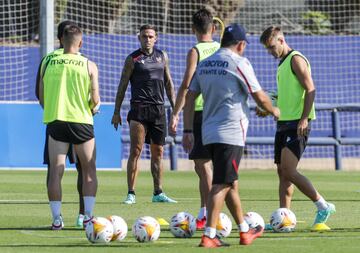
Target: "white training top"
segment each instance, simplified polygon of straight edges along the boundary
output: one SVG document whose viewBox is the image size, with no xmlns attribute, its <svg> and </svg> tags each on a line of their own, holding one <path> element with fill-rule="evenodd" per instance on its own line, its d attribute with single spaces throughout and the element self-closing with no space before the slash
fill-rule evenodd
<svg viewBox="0 0 360 253">
<path fill-rule="evenodd" d="M 202 132 L 202 140 L 204 145 L 214 143 L 220 143 L 240 146 L 244 146 L 245 144 L 250 112 L 248 99 L 250 94 L 258 91 L 262 89 L 256 77 L 251 64 L 248 59 L 239 55 L 227 48 L 221 48 L 216 53 L 202 61 L 198 65 L 189 89 L 196 92 L 200 92 L 203 96 L 204 102 Z"/>
</svg>

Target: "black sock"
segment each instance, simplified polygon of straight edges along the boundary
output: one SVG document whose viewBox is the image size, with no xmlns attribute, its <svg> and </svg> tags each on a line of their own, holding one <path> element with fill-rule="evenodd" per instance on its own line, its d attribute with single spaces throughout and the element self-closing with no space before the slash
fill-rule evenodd
<svg viewBox="0 0 360 253">
<path fill-rule="evenodd" d="M 162 190 L 155 190 L 153 194 L 156 196 L 162 193 Z"/>
<path fill-rule="evenodd" d="M 129 189 L 128 194 L 131 194 L 136 195 L 134 190 L 130 190 Z"/>
</svg>

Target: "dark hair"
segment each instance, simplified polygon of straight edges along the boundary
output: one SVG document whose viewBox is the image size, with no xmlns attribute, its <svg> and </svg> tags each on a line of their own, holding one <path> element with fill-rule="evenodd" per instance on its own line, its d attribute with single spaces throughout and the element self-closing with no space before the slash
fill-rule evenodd
<svg viewBox="0 0 360 253">
<path fill-rule="evenodd" d="M 142 25 L 139 30 L 140 33 L 144 30 L 150 29 L 155 31 L 156 35 L 157 34 L 157 30 L 155 26 L 154 25 L 146 24 L 147 25 Z"/>
<path fill-rule="evenodd" d="M 280 33 L 282 33 L 281 27 L 277 26 L 271 26 L 264 30 L 265 31 L 261 34 L 260 39 L 260 43 L 264 44 L 264 45 L 271 39 Z"/>
<path fill-rule="evenodd" d="M 230 40 L 226 38 L 224 40 L 224 36 L 221 41 L 221 47 L 230 47 L 239 43 L 241 41 L 237 40 L 231 39 Z"/>
<path fill-rule="evenodd" d="M 62 22 L 58 25 L 57 32 L 57 38 L 60 40 L 63 36 L 65 27 L 69 25 L 77 25 L 73 22 L 68 20 L 66 20 Z"/>
<path fill-rule="evenodd" d="M 63 40 L 65 44 L 65 42 L 72 43 L 80 36 L 81 38 L 82 33 L 81 29 L 76 25 L 67 25 L 64 30 L 63 35 Z"/>
<path fill-rule="evenodd" d="M 202 34 L 206 34 L 213 23 L 213 16 L 211 12 L 207 9 L 206 8 L 202 8 L 193 14 L 192 19 L 193 26 L 196 31 Z"/>
</svg>

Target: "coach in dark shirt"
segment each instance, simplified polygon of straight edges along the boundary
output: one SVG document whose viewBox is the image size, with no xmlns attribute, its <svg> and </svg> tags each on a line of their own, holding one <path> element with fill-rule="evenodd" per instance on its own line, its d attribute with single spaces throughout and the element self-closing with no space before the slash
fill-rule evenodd
<svg viewBox="0 0 360 253">
<path fill-rule="evenodd" d="M 140 28 L 140 33 L 138 37 L 141 44 L 141 48 L 133 52 L 126 58 L 117 92 L 114 113 L 111 123 L 117 129 L 119 124 L 122 124 L 120 113 L 120 108 L 124 98 L 129 81 L 131 84 L 131 107 L 126 120 L 129 122 L 131 143 L 130 148 L 130 153 L 127 164 L 127 173 L 128 193 L 124 203 L 127 204 L 136 204 L 135 191 L 135 185 L 138 172 L 138 168 L 137 164 L 140 157 L 144 142 L 151 145 L 151 170 L 153 178 L 154 188 L 154 193 L 152 198 L 152 202 L 168 202 L 175 203 L 176 201 L 166 196 L 162 189 L 162 173 L 163 169 L 162 162 L 166 133 L 166 117 L 164 103 L 164 89 L 173 109 L 174 107 L 175 95 L 173 83 L 170 74 L 167 54 L 163 51 L 154 48 L 157 38 L 156 27 L 149 25 L 145 25 Z"/>
</svg>

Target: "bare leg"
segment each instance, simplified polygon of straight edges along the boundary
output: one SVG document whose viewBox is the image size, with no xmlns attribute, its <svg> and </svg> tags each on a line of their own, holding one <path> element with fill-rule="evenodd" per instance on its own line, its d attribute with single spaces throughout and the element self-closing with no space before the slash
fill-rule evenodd
<svg viewBox="0 0 360 253">
<path fill-rule="evenodd" d="M 57 141 L 55 140 L 49 135 L 48 145 L 49 159 L 50 164 L 48 172 L 48 182 L 47 186 L 48 190 L 48 197 L 50 201 L 61 201 L 62 197 L 61 181 L 62 179 L 65 167 L 65 161 L 67 152 L 69 145 L 68 143 Z"/>
<path fill-rule="evenodd" d="M 282 149 L 281 158 L 280 171 L 281 169 L 281 175 L 283 175 L 285 179 L 292 183 L 304 194 L 314 202 L 320 199 L 320 197 L 321 197 L 312 184 L 306 177 L 300 174 L 297 170 L 298 160 L 296 156 L 286 147 Z"/>
<path fill-rule="evenodd" d="M 290 209 L 291 205 L 292 195 L 293 197 L 294 188 L 293 184 L 288 180 L 286 178 L 283 174 L 281 170 L 280 164 L 277 164 L 277 169 L 279 180 L 279 192 L 280 208 L 286 208 Z"/>
<path fill-rule="evenodd" d="M 229 185 L 223 184 L 215 184 L 214 186 L 213 184 L 210 192 L 207 204 L 208 213 L 206 227 L 216 228 L 217 221 L 219 217 L 220 212 L 223 206 L 225 198 L 229 191 L 231 187 Z"/>
<path fill-rule="evenodd" d="M 128 190 L 134 191 L 138 172 L 137 162 L 140 157 L 145 138 L 145 130 L 144 126 L 140 123 L 134 120 L 130 121 L 130 137 L 131 141 L 129 159 L 128 158 L 127 169 L 127 176 Z"/>
<path fill-rule="evenodd" d="M 154 191 L 154 192 L 157 191 L 162 190 L 162 186 L 163 168 L 162 162 L 163 156 L 163 150 L 164 150 L 162 145 L 152 144 L 151 145 L 151 171 L 153 179 Z"/>
<path fill-rule="evenodd" d="M 91 196 L 96 197 L 97 187 L 96 164 L 96 159 L 95 138 L 78 145 L 74 145 L 76 153 L 78 156 L 80 163 L 82 167 L 83 183 L 82 190 L 83 196 Z"/>
<path fill-rule="evenodd" d="M 244 222 L 243 213 L 241 205 L 241 203 L 238 191 L 238 180 L 236 180 L 231 186 L 231 187 L 225 199 L 226 203 L 227 206 L 236 223 L 236 224 L 240 224 Z"/>
<path fill-rule="evenodd" d="M 195 166 L 195 170 L 199 178 L 199 182 L 200 200 L 201 200 L 200 207 L 205 207 L 211 187 L 212 181 L 212 173 L 211 160 L 201 159 L 196 159 L 194 160 Z"/>
<path fill-rule="evenodd" d="M 76 168 L 78 173 L 77 180 L 77 189 L 79 196 L 79 214 L 84 214 L 84 203 L 82 191 L 83 183 L 83 178 L 81 164 L 78 157 L 77 156 Z"/>
</svg>

